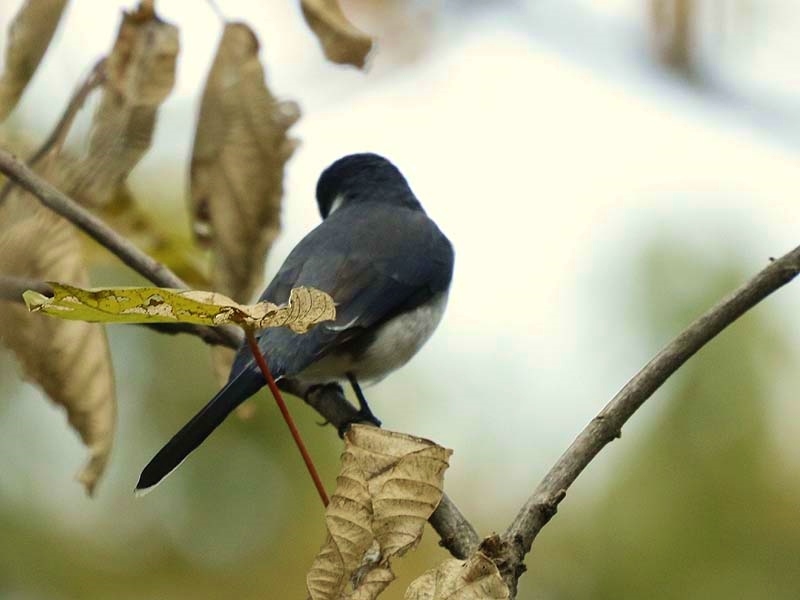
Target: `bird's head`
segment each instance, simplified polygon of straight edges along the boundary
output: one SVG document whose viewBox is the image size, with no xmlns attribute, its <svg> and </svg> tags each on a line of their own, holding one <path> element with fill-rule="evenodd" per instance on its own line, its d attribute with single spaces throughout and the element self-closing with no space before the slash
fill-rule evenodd
<svg viewBox="0 0 800 600">
<path fill-rule="evenodd" d="M 388 160 L 376 154 L 370 153 L 361 153 L 346 156 L 337 160 L 322 172 L 316 187 L 316 196 L 320 214 L 324 219 L 343 206 L 364 202 L 383 202 L 418 207 L 419 204 L 400 171 Z"/>
</svg>

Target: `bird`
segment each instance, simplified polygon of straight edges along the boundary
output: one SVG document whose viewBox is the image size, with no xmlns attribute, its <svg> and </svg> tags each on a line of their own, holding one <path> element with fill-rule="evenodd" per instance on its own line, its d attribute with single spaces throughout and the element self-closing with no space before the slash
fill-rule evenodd
<svg viewBox="0 0 800 600">
<path fill-rule="evenodd" d="M 321 323 L 303 335 L 284 328 L 264 329 L 257 340 L 276 381 L 291 380 L 310 386 L 350 382 L 358 398 L 361 416 L 374 421 L 359 384 L 374 384 L 409 361 L 422 347 L 440 323 L 446 307 L 454 268 L 454 250 L 450 241 L 428 215 L 398 168 L 385 158 L 371 152 L 340 157 L 322 172 L 316 185 L 316 200 L 322 221 L 295 246 L 258 300 L 285 304 L 292 289 L 303 285 L 327 292 L 336 304 L 336 320 Z M 247 344 L 240 346 L 226 384 L 192 419 L 181 428 L 143 469 L 135 490 L 137 496 L 148 492 L 174 470 L 242 403 L 266 384 Z"/>
</svg>

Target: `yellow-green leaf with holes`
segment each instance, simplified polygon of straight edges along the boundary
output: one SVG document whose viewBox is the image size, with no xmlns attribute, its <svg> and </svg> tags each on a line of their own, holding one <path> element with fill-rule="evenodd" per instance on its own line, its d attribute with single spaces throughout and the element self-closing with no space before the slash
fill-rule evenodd
<svg viewBox="0 0 800 600">
<path fill-rule="evenodd" d="M 23 296 L 30 312 L 39 311 L 64 319 L 109 323 L 171 323 L 178 322 L 212 326 L 232 324 L 247 328 L 287 327 L 298 333 L 304 333 L 314 324 L 335 319 L 335 304 L 329 294 L 313 288 L 299 287 L 291 290 L 289 301 L 284 306 L 263 302 L 251 305 L 242 305 L 219 293 L 191 290 L 179 290 L 151 287 L 104 288 L 86 289 L 50 282 L 55 296 L 49 297 L 32 290 L 26 291 Z"/>
</svg>

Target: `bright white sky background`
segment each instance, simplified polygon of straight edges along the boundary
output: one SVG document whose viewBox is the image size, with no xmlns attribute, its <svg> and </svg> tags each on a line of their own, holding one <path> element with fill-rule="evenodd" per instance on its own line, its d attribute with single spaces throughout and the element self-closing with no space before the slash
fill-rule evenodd
<svg viewBox="0 0 800 600">
<path fill-rule="evenodd" d="M 652 65 L 640 4 L 631 0 L 557 0 L 500 4 L 494 11 L 451 7 L 428 23 L 436 32 L 423 60 L 399 68 L 378 50 L 367 75 L 324 61 L 294 2 L 217 0 L 229 17 L 245 19 L 260 35 L 269 83 L 280 97 L 297 99 L 305 114 L 293 132 L 303 143 L 289 164 L 283 232 L 267 270 L 273 273 L 282 257 L 318 219 L 313 193 L 318 173 L 336 157 L 365 149 L 385 154 L 401 168 L 424 205 L 457 247 L 456 276 L 444 324 L 412 364 L 369 391 L 370 402 L 388 427 L 429 437 L 456 450 L 447 486 L 464 510 L 478 509 L 478 487 L 505 488 L 513 508 L 584 425 L 626 380 L 658 349 L 658 341 L 641 338 L 628 322 L 637 252 L 652 239 L 669 235 L 706 256 L 737 254 L 754 274 L 767 260 L 800 244 L 800 80 L 798 76 L 800 8 L 795 2 L 770 0 L 769 18 L 745 19 L 747 33 L 734 43 L 704 32 L 702 55 L 711 73 L 736 99 L 690 87 Z M 133 175 L 134 192 L 145 202 L 155 182 L 152 171 L 167 162 L 188 160 L 199 94 L 222 26 L 203 1 L 166 0 L 157 4 L 163 18 L 180 25 L 182 46 L 176 88 L 161 111 L 154 147 Z M 134 2 L 72 1 L 49 54 L 15 116 L 40 135 L 51 127 L 75 84 L 113 41 L 121 7 Z M 57 510 L 68 512 L 83 502 L 83 491 L 69 478 L 85 454 L 59 411 L 43 401 L 15 402 L 0 425 L 0 450 L 5 429 L 27 428 L 50 485 L 58 485 Z M 787 332 L 800 344 L 799 290 L 795 284 L 768 301 L 785 316 Z M 797 404 L 776 392 L 777 435 L 785 442 L 799 434 Z M 0 27 L 4 31 L 20 0 L 3 0 Z M 599 481 L 611 462 L 603 462 L 586 475 Z M 122 378 L 147 377 L 130 364 Z M 137 439 L 130 429 L 115 451 Z M 135 402 L 121 385 L 121 406 Z M 643 422 L 658 409 L 653 407 L 634 419 Z M 138 472 L 119 474 L 132 485 Z M 415 2 L 421 15 L 427 3 Z"/>
</svg>

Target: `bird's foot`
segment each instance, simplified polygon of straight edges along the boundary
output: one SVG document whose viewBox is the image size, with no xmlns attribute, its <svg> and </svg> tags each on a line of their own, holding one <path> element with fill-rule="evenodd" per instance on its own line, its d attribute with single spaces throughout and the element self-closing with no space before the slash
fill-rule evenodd
<svg viewBox="0 0 800 600">
<path fill-rule="evenodd" d="M 366 403 L 360 405 L 358 412 L 354 416 L 352 420 L 343 424 L 339 429 L 340 436 L 343 436 L 344 434 L 350 426 L 355 423 L 368 423 L 380 428 L 383 423 L 374 414 Z"/>
<path fill-rule="evenodd" d="M 339 396 L 341 401 L 338 405 L 340 409 L 331 413 L 331 417 L 319 425 L 323 426 L 333 423 L 336 427 L 341 438 L 353 423 L 368 423 L 380 427 L 382 422 L 374 415 L 365 401 L 362 403 L 363 393 L 359 399 L 359 407 L 358 411 L 346 400 L 342 387 L 337 383 L 316 384 L 308 388 L 305 395 L 306 401 L 314 407 L 315 402 L 310 402 L 309 398 L 316 396 L 324 397 L 329 394 Z"/>
<path fill-rule="evenodd" d="M 373 424 L 377 427 L 381 427 L 381 422 L 374 414 L 371 410 L 362 391 L 357 379 L 353 373 L 347 373 L 348 379 L 356 395 L 359 406 L 359 411 L 351 421 L 340 428 L 340 435 L 342 435 L 353 422 L 365 422 Z"/>
</svg>

